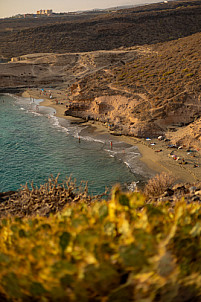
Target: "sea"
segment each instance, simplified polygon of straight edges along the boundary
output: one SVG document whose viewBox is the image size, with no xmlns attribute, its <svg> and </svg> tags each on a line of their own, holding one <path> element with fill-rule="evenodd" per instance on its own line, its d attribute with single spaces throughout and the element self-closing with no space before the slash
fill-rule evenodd
<svg viewBox="0 0 201 302">
<path fill-rule="evenodd" d="M 51 176 L 56 177 L 59 173 L 59 181 L 61 182 L 71 176 L 78 186 L 83 181 L 88 183 L 88 187 L 89 193 L 93 195 L 102 194 L 107 187 L 109 190 L 116 184 L 121 184 L 122 188 L 132 188 L 137 184 L 143 184 L 150 176 L 146 169 L 139 160 L 140 155 L 137 148 L 119 141 L 115 139 L 111 149 L 111 143 L 108 138 L 89 136 L 87 131 L 82 130 L 88 126 L 73 124 L 68 120 L 55 117 L 55 110 L 52 108 L 40 106 L 40 100 L 19 97 L 8 94 L 5 95 L 0 95 L 0 192 L 20 189 L 27 183 L 39 187 L 47 181 Z M 82 131 L 86 134 L 82 136 Z"/>
</svg>

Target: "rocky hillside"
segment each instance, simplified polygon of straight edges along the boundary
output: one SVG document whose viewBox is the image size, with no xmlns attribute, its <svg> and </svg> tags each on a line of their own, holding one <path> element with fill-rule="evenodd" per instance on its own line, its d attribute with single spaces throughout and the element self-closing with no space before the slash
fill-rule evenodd
<svg viewBox="0 0 201 302">
<path fill-rule="evenodd" d="M 179 39 L 173 42 L 172 41 L 158 44 L 150 47 L 142 47 L 138 54 L 133 60 L 119 62 L 118 66 L 114 66 L 102 69 L 93 74 L 89 74 L 79 81 L 72 91 L 72 98 L 78 100 L 85 99 L 89 96 L 97 102 L 100 95 L 102 98 L 98 100 L 107 104 L 111 107 L 102 111 L 101 118 L 106 121 L 109 119 L 125 134 L 140 136 L 157 136 L 162 134 L 168 130 L 174 130 L 179 127 L 187 125 L 195 121 L 200 118 L 201 108 L 201 65 L 200 61 L 201 53 L 201 34 L 199 33 L 188 37 Z M 90 111 L 95 112 L 96 104 L 94 103 Z M 120 99 L 121 107 L 118 101 Z M 94 114 L 94 118 L 98 117 Z"/>
<path fill-rule="evenodd" d="M 128 50 L 98 51 L 94 52 L 78 53 L 53 54 L 49 53 L 44 54 L 31 54 L 12 58 L 11 62 L 1 64 L 0 75 L 0 89 L 20 87 L 22 88 L 29 87 L 57 87 L 67 89 L 76 82 L 75 86 L 77 85 L 77 81 L 81 80 L 85 81 L 85 76 L 87 81 L 87 75 L 96 75 L 96 73 L 107 67 L 115 66 L 122 62 L 129 61 L 143 54 L 144 52 L 144 48 L 135 47 L 129 50 Z M 89 88 L 87 92 L 89 95 Z M 100 94 L 101 89 L 99 89 Z"/>
<path fill-rule="evenodd" d="M 54 22 L 54 18 L 50 19 L 44 26 L 38 26 L 33 22 L 18 25 L 18 30 L 13 30 L 14 26 L 10 22 L 6 28 L 5 23 L 1 20 L 2 27 L 0 31 L 0 42 L 1 46 L 0 57 L 5 58 L 10 58 L 16 56 L 33 53 L 54 53 L 81 52 L 99 50 L 109 50 L 123 46 L 128 47 L 136 45 L 152 44 L 177 39 L 200 31 L 201 23 L 201 1 L 195 0 L 189 1 L 176 1 L 165 3 L 161 3 L 140 7 L 111 12 L 106 14 L 102 14 L 93 18 L 80 17 L 79 19 L 59 23 L 64 20 L 62 18 L 57 25 Z"/>
<path fill-rule="evenodd" d="M 27 87 L 54 87 L 62 91 L 61 100 L 71 101 L 73 105 L 65 114 L 83 117 L 88 117 L 112 124 L 115 131 L 120 133 L 142 137 L 163 135 L 167 131 L 174 131 L 179 129 L 184 139 L 191 132 L 193 140 L 199 140 L 201 100 L 201 66 L 200 62 L 201 52 L 200 46 L 201 42 L 201 33 L 193 35 L 173 41 L 147 46 L 139 46 L 108 51 L 99 51 L 83 53 L 49 54 L 41 54 L 27 55 L 14 58 L 12 63 L 1 64 L 1 92 L 10 87 L 19 87 L 23 89 Z M 181 131 L 182 126 L 186 126 L 186 130 Z M 181 137 L 172 139 L 179 141 Z"/>
<path fill-rule="evenodd" d="M 195 145 L 201 141 L 200 131 L 201 127 L 201 62 L 201 32 L 201 1 L 176 1 L 117 11 L 86 20 L 80 20 L 25 29 L 9 33 L 9 40 L 2 40 L 1 47 L 2 55 L 9 57 L 15 53 L 12 62 L 1 64 L 0 77 L 0 92 L 4 92 L 10 89 L 33 87 L 38 88 L 55 88 L 61 91 L 60 99 L 67 105 L 66 115 L 70 115 L 99 120 L 108 123 L 115 134 L 123 134 L 140 137 L 156 137 L 171 131 L 172 141 L 185 143 L 188 138 L 188 146 L 191 142 Z M 36 53 L 16 57 L 16 54 L 30 53 L 35 51 Z M 88 50 L 101 48 L 106 49 L 114 48 L 111 50 Z M 37 53 L 40 51 L 48 51 L 48 53 Z M 67 49 L 71 51 L 59 54 Z M 8 32 L 2 31 L 6 36 Z M 190 142 L 188 137 L 191 132 Z M 76 52 L 79 48 L 80 52 Z"/>
</svg>

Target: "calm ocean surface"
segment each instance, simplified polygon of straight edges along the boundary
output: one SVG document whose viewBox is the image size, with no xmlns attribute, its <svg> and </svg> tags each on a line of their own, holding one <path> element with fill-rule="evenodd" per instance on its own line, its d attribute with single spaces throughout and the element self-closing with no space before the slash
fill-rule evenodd
<svg viewBox="0 0 201 302">
<path fill-rule="evenodd" d="M 9 95 L 0 95 L 0 192 L 19 189 L 20 185 L 24 185 L 33 181 L 36 186 L 45 183 L 48 178 L 52 173 L 55 178 L 60 172 L 60 181 L 71 175 L 73 179 L 76 178 L 77 185 L 83 180 L 88 182 L 89 192 L 93 194 L 98 194 L 104 192 L 106 186 L 109 187 L 117 183 L 129 183 L 145 178 L 139 173 L 132 173 L 123 161 L 121 157 L 115 156 L 115 150 L 113 153 L 105 147 L 106 143 L 95 141 L 89 138 L 82 138 L 80 144 L 78 139 L 79 127 L 68 124 L 64 127 L 59 124 L 59 120 L 55 117 L 51 108 L 45 108 L 39 107 L 39 113 L 36 112 L 37 108 L 38 100 L 30 101 L 29 99 L 15 98 Z M 138 152 L 136 148 L 128 151 L 129 157 L 138 158 Z"/>
</svg>

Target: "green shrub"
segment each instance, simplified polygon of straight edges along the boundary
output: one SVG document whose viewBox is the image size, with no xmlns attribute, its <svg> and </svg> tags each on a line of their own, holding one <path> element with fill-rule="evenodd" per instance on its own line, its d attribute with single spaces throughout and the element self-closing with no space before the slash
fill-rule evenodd
<svg viewBox="0 0 201 302">
<path fill-rule="evenodd" d="M 163 77 L 167 76 L 174 73 L 175 71 L 176 70 L 172 70 L 165 72 L 163 75 Z"/>
<path fill-rule="evenodd" d="M 185 76 L 187 77 L 191 77 L 195 75 L 192 73 L 190 73 Z"/>
<path fill-rule="evenodd" d="M 121 193 L 119 189 L 115 187 L 110 201 L 92 202 L 89 206 L 85 199 L 67 204 L 60 213 L 46 217 L 20 218 L 9 218 L 0 220 L 0 297 L 2 301 L 84 301 L 118 302 L 131 301 L 183 301 L 181 297 L 188 295 L 188 301 L 198 301 L 201 296 L 201 264 L 200 260 L 201 250 L 200 238 L 201 230 L 201 208 L 199 204 L 188 204 L 180 201 L 173 210 L 164 204 L 153 205 L 146 204 L 144 196 L 139 193 Z"/>
</svg>

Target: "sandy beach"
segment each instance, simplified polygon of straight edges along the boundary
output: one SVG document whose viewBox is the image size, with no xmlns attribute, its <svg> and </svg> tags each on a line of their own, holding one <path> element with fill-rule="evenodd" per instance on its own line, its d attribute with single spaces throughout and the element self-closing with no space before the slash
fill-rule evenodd
<svg viewBox="0 0 201 302">
<path fill-rule="evenodd" d="M 60 91 L 51 91 L 54 99 L 48 99 L 46 95 L 42 94 L 39 89 L 29 89 L 22 94 L 22 96 L 27 98 L 44 99 L 44 101 L 40 103 L 40 105 L 54 108 L 56 113 L 55 115 L 60 118 L 67 119 L 73 123 L 81 123 L 88 126 L 82 131 L 88 132 L 96 137 L 107 136 L 108 140 L 114 141 L 118 140 L 137 147 L 141 155 L 140 159 L 146 166 L 147 170 L 150 171 L 150 175 L 163 172 L 169 173 L 174 177 L 176 182 L 186 182 L 193 183 L 201 179 L 201 153 L 199 149 L 190 149 L 184 146 L 176 147 L 168 139 L 164 140 L 152 139 L 141 139 L 133 137 L 123 136 L 114 136 L 106 126 L 99 122 L 90 121 L 86 122 L 83 119 L 66 116 L 63 115 L 66 108 L 67 100 L 65 100 L 65 94 Z M 55 99 L 58 101 L 56 105 Z"/>
</svg>

